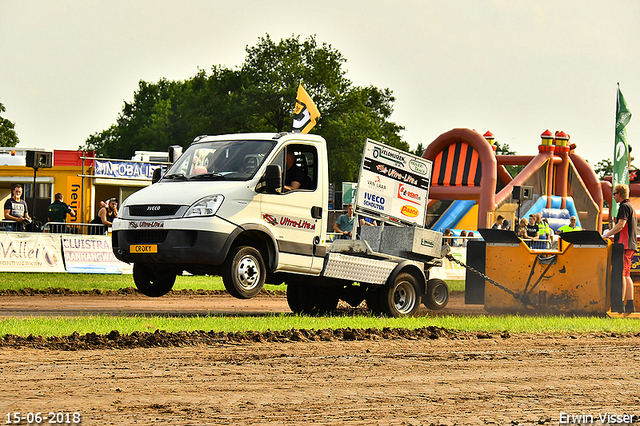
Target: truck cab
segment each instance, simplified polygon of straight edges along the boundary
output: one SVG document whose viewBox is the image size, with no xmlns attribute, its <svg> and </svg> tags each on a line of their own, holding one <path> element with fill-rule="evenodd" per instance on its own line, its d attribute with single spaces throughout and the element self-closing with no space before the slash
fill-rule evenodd
<svg viewBox="0 0 640 426">
<path fill-rule="evenodd" d="M 307 134 L 257 133 L 198 137 L 154 184 L 131 195 L 121 205 L 119 217 L 114 220 L 112 237 L 115 256 L 121 261 L 133 263 L 134 282 L 142 293 L 152 297 L 162 296 L 172 289 L 177 274 L 182 273 L 221 275 L 226 288 L 233 295 L 240 298 L 252 298 L 261 290 L 265 281 L 276 281 L 285 274 L 302 274 L 316 276 L 321 273 L 327 248 L 326 230 L 328 175 L 326 144 L 322 137 Z"/>
</svg>

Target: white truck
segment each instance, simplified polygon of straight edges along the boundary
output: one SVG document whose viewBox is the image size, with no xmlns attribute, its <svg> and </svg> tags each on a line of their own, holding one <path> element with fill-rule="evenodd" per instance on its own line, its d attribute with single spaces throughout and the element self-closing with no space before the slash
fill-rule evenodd
<svg viewBox="0 0 640 426">
<path fill-rule="evenodd" d="M 260 292 L 264 284 L 287 284 L 287 301 L 293 312 L 315 314 L 334 310 L 341 299 L 356 307 L 365 299 L 371 311 L 396 317 L 415 314 L 422 301 L 430 310 L 442 309 L 448 303 L 449 291 L 445 281 L 428 278 L 428 269 L 443 262 L 442 234 L 416 226 L 363 226 L 361 239 L 329 241 L 328 236 L 328 192 L 329 188 L 327 147 L 324 139 L 316 135 L 296 133 L 256 133 L 198 137 L 162 176 L 155 175 L 153 184 L 129 196 L 121 205 L 119 217 L 113 221 L 112 234 L 114 255 L 123 262 L 133 263 L 133 277 L 138 290 L 147 296 L 160 297 L 171 290 L 177 275 L 184 271 L 198 275 L 221 275 L 226 289 L 237 298 L 251 298 Z M 289 190 L 293 167 L 298 167 L 299 188 Z M 291 170 L 287 170 L 287 156 L 291 152 L 296 161 Z"/>
</svg>

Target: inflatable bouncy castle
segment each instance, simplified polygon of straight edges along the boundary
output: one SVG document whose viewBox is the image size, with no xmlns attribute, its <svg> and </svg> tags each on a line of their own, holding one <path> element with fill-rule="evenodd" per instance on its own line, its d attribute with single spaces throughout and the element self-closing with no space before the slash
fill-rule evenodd
<svg viewBox="0 0 640 426">
<path fill-rule="evenodd" d="M 472 129 L 454 129 L 441 135 L 428 146 L 422 157 L 433 161 L 433 169 L 428 212 L 439 209 L 438 220 L 429 224 L 432 229 L 442 231 L 446 228 L 473 230 L 490 227 L 499 213 L 512 224 L 518 219 L 540 211 L 554 230 L 568 224 L 570 216 L 577 216 L 580 228 L 587 230 L 601 230 L 605 211 L 602 185 L 592 167 L 581 157 L 575 153 L 575 145 L 569 143 L 569 135 L 561 131 L 554 133 L 547 130 L 541 134 L 537 155 L 496 155 L 493 133 L 488 132 L 483 135 Z M 506 166 L 524 166 L 516 176 L 511 176 Z M 528 197 L 513 197 L 521 188 L 527 188 Z"/>
</svg>

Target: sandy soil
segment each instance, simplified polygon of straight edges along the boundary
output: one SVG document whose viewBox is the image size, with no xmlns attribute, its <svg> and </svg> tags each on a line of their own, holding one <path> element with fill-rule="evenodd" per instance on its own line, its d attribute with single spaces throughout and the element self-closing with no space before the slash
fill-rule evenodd
<svg viewBox="0 0 640 426">
<path fill-rule="evenodd" d="M 639 376 L 637 367 L 632 367 L 633 374 L 625 374 L 619 360 L 638 364 L 640 338 L 596 336 L 522 336 L 482 338 L 469 336 L 464 339 L 408 339 L 351 341 L 217 344 L 180 348 L 68 351 L 28 349 L 0 349 L 0 412 L 81 412 L 83 424 L 118 425 L 144 424 L 215 425 L 293 424 L 402 425 L 559 425 L 561 413 L 597 416 L 603 413 L 640 415 Z"/>
<path fill-rule="evenodd" d="M 291 313 L 284 295 L 259 296 L 249 300 L 240 300 L 227 295 L 193 295 L 178 293 L 172 293 L 159 298 L 150 298 L 140 294 L 108 295 L 84 295 L 36 294 L 28 296 L 0 294 L 0 317 L 17 316 L 73 316 L 87 314 L 118 315 L 138 315 L 189 316 L 213 314 L 220 315 L 262 315 L 272 313 Z M 423 315 L 427 313 L 441 315 L 462 314 L 469 315 L 486 314 L 482 305 L 464 305 L 464 292 L 452 292 L 447 307 L 439 312 L 428 311 L 423 305 L 419 313 Z"/>
<path fill-rule="evenodd" d="M 7 421 L 6 412 L 43 412 L 80 412 L 84 425 L 180 424 L 234 425 L 275 424 L 420 425 L 558 425 L 565 415 L 585 416 L 600 425 L 599 416 L 633 414 L 635 423 L 640 423 L 640 351 L 640 336 L 580 335 L 521 335 L 451 334 L 434 330 L 421 334 L 355 333 L 323 338 L 312 336 L 258 339 L 209 338 L 197 341 L 180 347 L 169 347 L 75 350 L 35 349 L 28 344 L 0 347 L 0 422 Z M 133 296 L 0 296 L 2 315 L 26 315 L 29 308 L 38 315 L 92 313 L 120 314 L 134 312 L 169 315 L 179 312 L 240 312 L 247 314 L 288 311 L 283 297 L 263 297 L 244 302 L 222 297 L 182 296 L 155 299 Z M 466 313 L 454 303 L 449 308 L 453 314 Z"/>
</svg>

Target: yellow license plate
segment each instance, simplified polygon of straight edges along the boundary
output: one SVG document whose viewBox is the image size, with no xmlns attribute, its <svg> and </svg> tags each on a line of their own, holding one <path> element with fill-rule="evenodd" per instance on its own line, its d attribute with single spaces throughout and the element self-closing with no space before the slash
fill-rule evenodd
<svg viewBox="0 0 640 426">
<path fill-rule="evenodd" d="M 140 254 L 147 253 L 157 253 L 157 245 L 130 245 L 130 253 Z"/>
</svg>

